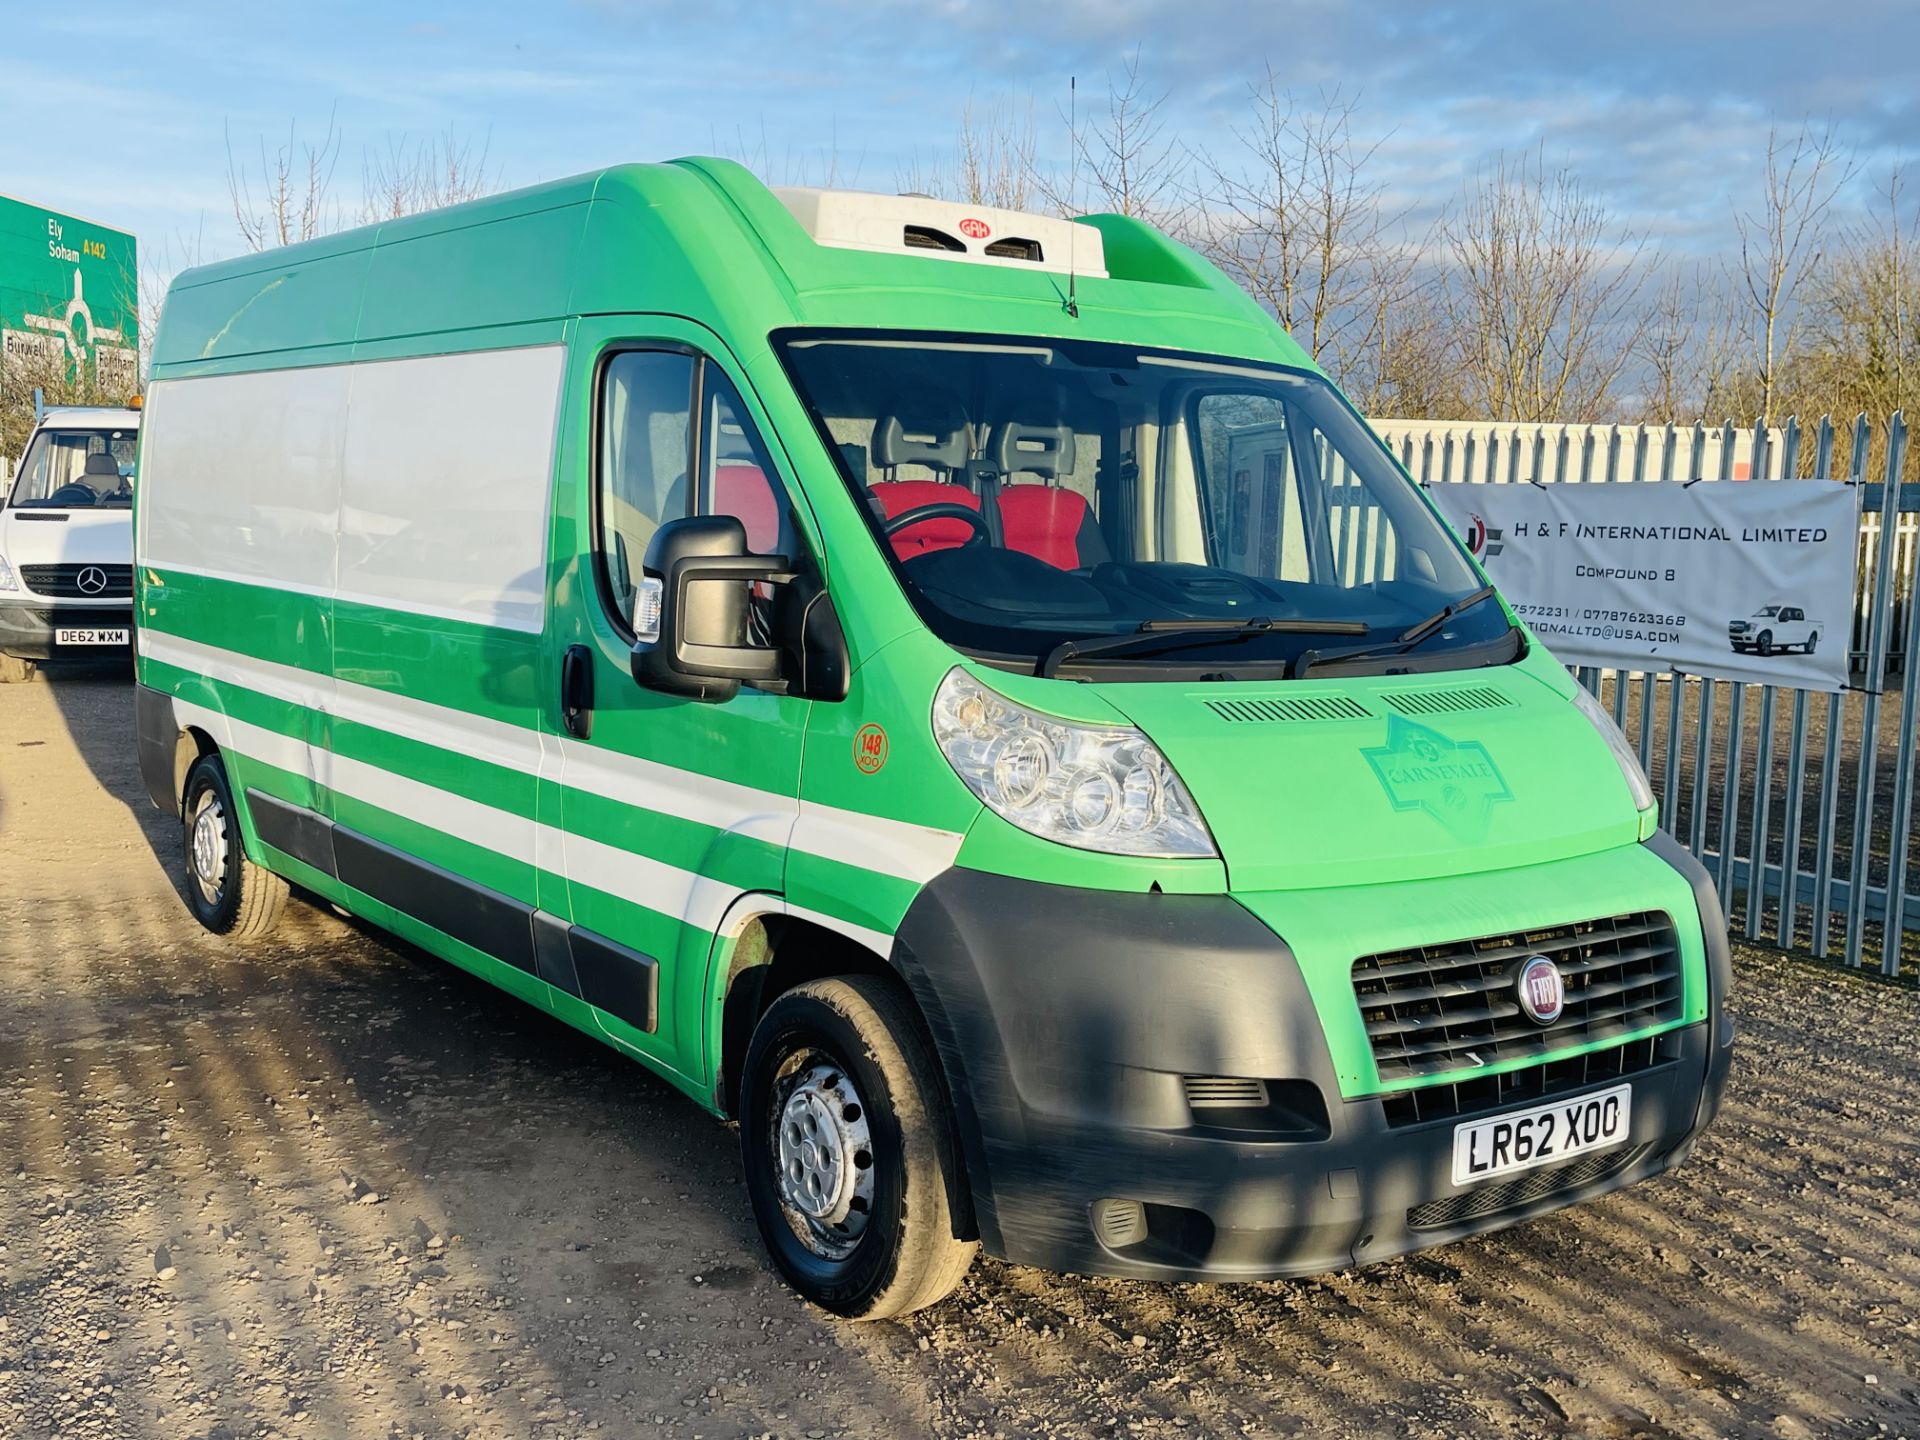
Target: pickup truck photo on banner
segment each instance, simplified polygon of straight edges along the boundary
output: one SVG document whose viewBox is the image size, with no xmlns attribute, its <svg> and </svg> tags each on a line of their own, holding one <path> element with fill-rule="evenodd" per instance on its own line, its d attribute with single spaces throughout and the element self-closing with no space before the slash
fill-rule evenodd
<svg viewBox="0 0 1920 1440">
<path fill-rule="evenodd" d="M 1846 686 L 1859 502 L 1854 487 L 1830 482 L 1783 480 L 1736 482 L 1589 484 L 1435 484 L 1425 488 L 1527 625 L 1564 663 L 1651 672 L 1668 671 L 1825 691 Z"/>
</svg>

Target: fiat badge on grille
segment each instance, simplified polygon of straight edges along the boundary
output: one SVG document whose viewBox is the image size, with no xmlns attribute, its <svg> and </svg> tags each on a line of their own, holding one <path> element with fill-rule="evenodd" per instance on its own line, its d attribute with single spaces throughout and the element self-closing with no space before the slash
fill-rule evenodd
<svg viewBox="0 0 1920 1440">
<path fill-rule="evenodd" d="M 1544 1026 L 1552 1025 L 1563 1014 L 1565 999 L 1564 980 L 1556 964 L 1544 955 L 1534 955 L 1526 960 L 1518 972 L 1516 987 L 1518 1002 L 1524 1014 L 1535 1023 Z"/>
</svg>

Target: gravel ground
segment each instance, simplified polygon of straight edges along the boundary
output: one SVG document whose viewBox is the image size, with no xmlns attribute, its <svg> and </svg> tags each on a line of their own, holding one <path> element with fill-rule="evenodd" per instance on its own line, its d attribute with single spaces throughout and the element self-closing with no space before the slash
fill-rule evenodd
<svg viewBox="0 0 1920 1440">
<path fill-rule="evenodd" d="M 203 936 L 178 900 L 175 832 L 143 799 L 132 756 L 126 676 L 106 672 L 0 689 L 0 1437 L 314 1437 L 1268 1435 L 1540 1436 L 1920 1435 L 1920 999 L 1914 990 L 1756 950 L 1739 954 L 1741 1046 L 1727 1108 L 1687 1168 L 1637 1189 L 1478 1241 L 1326 1279 L 1228 1288 L 1085 1281 L 983 1262 L 955 1298 L 900 1325 L 833 1325 L 798 1302 L 766 1269 L 739 1182 L 735 1138 L 635 1066 L 427 956 L 310 906 L 296 906 L 286 935 L 251 950 Z"/>
</svg>

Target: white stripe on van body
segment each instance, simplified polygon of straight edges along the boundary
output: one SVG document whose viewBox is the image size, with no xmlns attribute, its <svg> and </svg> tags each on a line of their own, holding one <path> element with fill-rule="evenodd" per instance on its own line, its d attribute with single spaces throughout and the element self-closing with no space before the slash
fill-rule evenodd
<svg viewBox="0 0 1920 1440">
<path fill-rule="evenodd" d="M 545 737 L 549 745 L 557 738 L 565 761 L 564 784 L 644 809 L 750 835 L 821 858 L 923 884 L 952 866 L 963 837 L 958 833 L 808 802 L 780 795 L 560 737 Z M 142 630 L 140 648 L 147 657 L 298 705 L 534 776 L 541 775 L 541 734 L 522 726 L 248 656 L 162 632 Z M 304 762 L 281 767 L 305 773 Z"/>
<path fill-rule="evenodd" d="M 748 893 L 730 884 L 552 827 L 363 762 L 320 749 L 296 738 L 176 698 L 173 709 L 180 722 L 205 728 L 224 748 L 293 773 L 312 774 L 337 793 L 511 859 L 561 874 L 550 862 L 564 851 L 570 862 L 568 880 L 618 900 L 635 903 L 709 933 L 718 933 L 735 900 Z M 747 909 L 736 916 L 735 926 L 760 913 L 800 915 L 851 937 L 884 957 L 891 953 L 892 935 L 766 895 L 764 910 Z"/>
</svg>

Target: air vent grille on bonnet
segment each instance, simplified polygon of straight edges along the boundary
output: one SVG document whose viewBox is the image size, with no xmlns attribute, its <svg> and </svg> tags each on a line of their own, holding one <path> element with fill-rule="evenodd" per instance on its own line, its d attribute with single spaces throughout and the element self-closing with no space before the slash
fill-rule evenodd
<svg viewBox="0 0 1920 1440">
<path fill-rule="evenodd" d="M 1204 705 L 1225 721 L 1237 723 L 1283 723 L 1361 720 L 1372 718 L 1376 712 L 1359 700 L 1342 694 L 1234 699 L 1204 699 Z M 1379 698 L 1402 716 L 1418 716 L 1509 707 L 1515 702 L 1493 687 L 1476 686 L 1453 689 L 1383 693 Z"/>
<path fill-rule="evenodd" d="M 1514 703 L 1505 694 L 1490 687 L 1481 686 L 1456 689 L 1389 693 L 1383 696 L 1387 704 L 1402 715 L 1421 715 L 1507 707 Z"/>
<path fill-rule="evenodd" d="M 1280 698 L 1254 698 L 1234 700 L 1209 699 L 1204 702 L 1208 708 L 1225 720 L 1244 723 L 1266 723 L 1366 719 L 1373 713 L 1355 700 L 1342 696 L 1311 696 Z"/>
</svg>

